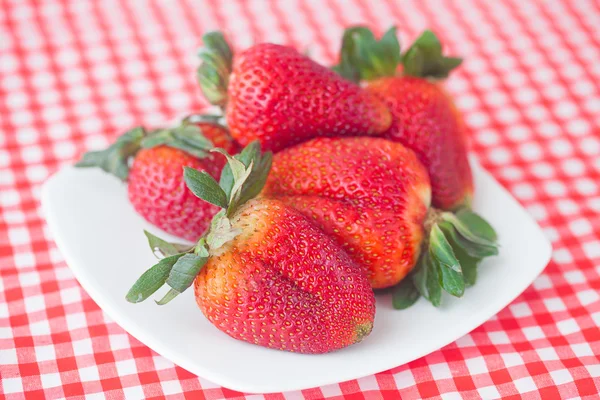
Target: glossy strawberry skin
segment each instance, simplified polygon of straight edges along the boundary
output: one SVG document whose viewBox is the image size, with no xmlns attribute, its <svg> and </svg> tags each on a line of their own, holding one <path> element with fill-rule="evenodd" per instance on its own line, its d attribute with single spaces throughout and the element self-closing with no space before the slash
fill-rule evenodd
<svg viewBox="0 0 600 400">
<path fill-rule="evenodd" d="M 368 282 L 359 268 L 340 247 L 298 212 L 276 200 L 263 198 L 250 200 L 232 218 L 232 227 L 241 229 L 242 233 L 223 247 L 211 253 L 211 257 L 194 282 L 196 300 L 203 313 L 216 327 L 234 338 L 270 348 L 303 353 L 324 353 L 342 348 L 362 340 L 372 329 L 375 310 L 375 299 Z"/>
<path fill-rule="evenodd" d="M 165 146 L 160 146 L 141 150 L 136 155 L 129 173 L 128 182 L 128 197 L 135 210 L 148 221 L 169 233 L 188 240 L 197 240 L 207 228 L 213 215 L 217 212 L 218 208 L 194 196 L 187 188 L 183 179 L 183 167 L 190 167 L 206 171 L 217 180 L 225 163 L 225 158 L 212 154 L 203 159 L 199 159 L 181 150 Z M 198 124 L 205 136 L 212 141 L 215 146 L 224 148 L 229 151 L 235 151 L 234 145 L 223 128 L 207 123 Z"/>
<path fill-rule="evenodd" d="M 256 139 L 260 140 L 263 149 L 277 151 L 289 146 L 315 137 L 326 136 L 345 136 L 381 134 L 391 125 L 391 115 L 381 100 L 365 91 L 357 85 L 345 80 L 332 71 L 302 55 L 292 48 L 271 44 L 259 44 L 245 51 L 234 59 L 234 64 L 228 87 L 228 100 L 226 112 L 227 121 L 233 137 L 243 146 Z"/>
<path fill-rule="evenodd" d="M 432 205 L 438 208 L 451 210 L 470 203 L 473 193 L 472 175 L 467 156 L 468 150 L 464 125 L 460 116 L 451 99 L 439 84 L 420 78 L 406 76 L 382 78 L 369 82 L 367 89 L 385 101 L 393 116 L 393 121 L 391 126 L 383 136 L 403 144 L 414 151 L 429 172 L 432 189 Z"/>
<path fill-rule="evenodd" d="M 274 155 L 272 169 L 262 195 L 276 198 L 301 212 L 337 241 L 365 271 L 373 288 L 382 288 L 392 286 L 402 280 L 415 264 L 419 256 L 423 234 L 423 223 L 429 206 L 431 193 L 428 174 L 413 152 L 398 143 L 379 138 L 356 137 L 352 138 L 319 138 L 287 149 Z"/>
</svg>

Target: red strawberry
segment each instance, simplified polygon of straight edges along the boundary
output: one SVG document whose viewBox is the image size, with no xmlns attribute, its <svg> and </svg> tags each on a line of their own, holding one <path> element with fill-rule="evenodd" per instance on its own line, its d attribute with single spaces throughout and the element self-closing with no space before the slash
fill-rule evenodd
<svg viewBox="0 0 600 400">
<path fill-rule="evenodd" d="M 393 123 L 383 136 L 397 141 L 412 149 L 427 168 L 431 179 L 434 206 L 444 209 L 453 209 L 470 204 L 473 192 L 472 176 L 467 156 L 468 147 L 463 122 L 451 99 L 437 82 L 424 78 L 442 78 L 461 63 L 461 59 L 442 56 L 440 42 L 432 32 L 426 31 L 401 58 L 395 28 L 390 29 L 378 42 L 367 28 L 349 28 L 344 35 L 340 65 L 335 68 L 349 79 L 366 81 L 367 90 L 383 99 L 393 114 Z M 397 76 L 397 67 L 402 59 L 403 75 Z"/>
<path fill-rule="evenodd" d="M 162 250 L 167 257 L 145 273 L 132 288 L 126 297 L 133 302 L 143 301 L 165 283 L 172 288 L 158 304 L 164 304 L 194 283 L 196 300 L 203 313 L 216 327 L 234 338 L 267 347 L 301 353 L 323 353 L 346 347 L 363 339 L 372 329 L 375 310 L 374 296 L 367 280 L 359 268 L 343 250 L 305 217 L 277 200 L 264 198 L 251 199 L 262 189 L 270 167 L 271 154 L 260 155 L 259 146 L 251 145 L 235 159 L 230 157 L 228 166 L 223 173 L 220 185 L 204 172 L 186 168 L 185 178 L 191 190 L 197 195 L 223 208 L 214 218 L 209 232 L 192 248 L 181 253 L 172 245 L 149 235 L 152 247 Z"/>
<path fill-rule="evenodd" d="M 234 144 L 224 128 L 211 122 L 188 123 L 176 128 L 159 130 L 148 132 L 142 128 L 135 128 L 122 136 L 106 150 L 86 153 L 77 167 L 98 167 L 128 182 L 128 197 L 135 210 L 145 219 L 169 233 L 190 240 L 196 240 L 207 228 L 213 215 L 218 211 L 216 207 L 198 199 L 187 190 L 182 176 L 183 166 L 206 170 L 211 175 L 218 178 L 225 161 L 220 158 L 206 152 L 214 146 L 224 147 L 228 151 L 234 150 Z"/>
<path fill-rule="evenodd" d="M 357 137 L 341 139 L 315 139 L 287 149 L 275 155 L 272 170 L 263 192 L 265 196 L 274 197 L 299 210 L 335 239 L 361 265 L 365 267 L 372 287 L 381 288 L 395 285 L 408 274 L 418 259 L 424 234 L 423 224 L 431 199 L 431 189 L 427 172 L 412 151 L 397 143 L 378 138 Z"/>
<path fill-rule="evenodd" d="M 346 80 L 291 48 L 273 44 L 258 44 L 241 53 L 232 61 L 232 54 L 221 34 L 211 33 L 204 36 L 206 49 L 201 54 L 203 61 L 198 73 L 200 84 L 205 95 L 212 103 L 223 107 L 231 134 L 243 146 L 257 138 L 265 149 L 276 151 L 314 137 L 363 135 L 380 134 L 389 128 L 392 117 L 383 102 L 357 85 Z"/>
<path fill-rule="evenodd" d="M 263 191 L 264 196 L 275 198 L 298 210 L 336 240 L 365 271 L 373 288 L 383 288 L 397 284 L 416 266 L 411 278 L 403 281 L 396 292 L 395 307 L 402 308 L 412 304 L 422 294 L 437 306 L 441 301 L 441 288 L 454 296 L 462 296 L 466 285 L 475 283 L 477 262 L 484 257 L 497 254 L 493 229 L 474 213 L 464 210 L 456 214 L 429 208 L 431 189 L 426 171 L 413 152 L 401 144 L 380 138 L 355 137 L 351 138 L 319 138 L 289 148 L 275 155 L 271 174 Z"/>
</svg>

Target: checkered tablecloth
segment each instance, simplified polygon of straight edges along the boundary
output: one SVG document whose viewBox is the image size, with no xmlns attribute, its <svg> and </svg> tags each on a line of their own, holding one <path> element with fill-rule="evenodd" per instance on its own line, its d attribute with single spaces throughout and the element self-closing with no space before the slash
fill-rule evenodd
<svg viewBox="0 0 600 400">
<path fill-rule="evenodd" d="M 175 366 L 126 333 L 106 315 L 79 286 L 47 231 L 39 203 L 41 183 L 62 166 L 72 164 L 84 150 L 106 146 L 118 133 L 136 124 L 157 125 L 205 106 L 195 81 L 196 51 L 202 32 L 218 28 L 226 31 L 239 49 L 261 40 L 293 44 L 321 62 L 333 62 L 344 26 L 364 22 L 380 30 L 396 24 L 406 44 L 428 26 L 441 35 L 451 53 L 463 55 L 467 61 L 446 83 L 469 126 L 473 151 L 484 166 L 520 201 L 544 229 L 554 246 L 553 259 L 544 272 L 519 298 L 476 330 L 426 357 L 373 376 L 299 392 L 265 395 L 266 399 L 342 399 L 491 398 L 538 399 L 597 398 L 600 387 L 600 59 L 600 3 L 596 0 L 400 1 L 344 0 L 216 1 L 201 0 L 125 1 L 0 0 L 0 396 L 9 399 L 49 397 L 126 398 L 161 397 L 207 399 L 244 397 Z"/>
</svg>

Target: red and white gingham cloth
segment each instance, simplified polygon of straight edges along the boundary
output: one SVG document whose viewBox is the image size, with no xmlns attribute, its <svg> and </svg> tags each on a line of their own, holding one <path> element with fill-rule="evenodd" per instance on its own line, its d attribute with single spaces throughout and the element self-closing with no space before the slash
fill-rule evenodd
<svg viewBox="0 0 600 400">
<path fill-rule="evenodd" d="M 485 324 L 450 345 L 416 361 L 373 376 L 299 392 L 265 395 L 267 399 L 317 399 L 512 398 L 516 399 L 597 398 L 600 387 L 600 45 L 600 4 L 597 0 L 413 1 L 332 0 L 230 1 L 182 0 L 174 1 L 70 1 L 0 0 L 0 396 L 8 399 L 82 397 L 136 398 L 163 397 L 199 399 L 237 398 L 245 395 L 221 387 L 179 368 L 126 333 L 106 316 L 77 283 L 49 234 L 39 209 L 40 184 L 60 167 L 74 162 L 84 150 L 106 146 L 122 131 L 136 124 L 154 126 L 205 106 L 195 81 L 196 51 L 202 32 L 218 28 L 226 31 L 239 48 L 261 40 L 293 44 L 321 62 L 333 62 L 344 26 L 364 22 L 380 30 L 397 24 L 405 44 L 428 26 L 440 34 L 450 53 L 463 55 L 466 60 L 447 83 L 470 128 L 472 147 L 482 164 L 521 202 L 544 229 L 554 246 L 553 259 L 544 272 L 520 297 Z"/>
</svg>

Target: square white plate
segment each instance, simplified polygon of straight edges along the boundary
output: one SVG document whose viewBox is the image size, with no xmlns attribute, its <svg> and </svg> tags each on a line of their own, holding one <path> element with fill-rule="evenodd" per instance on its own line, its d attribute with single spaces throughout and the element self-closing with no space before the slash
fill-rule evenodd
<svg viewBox="0 0 600 400">
<path fill-rule="evenodd" d="M 323 355 L 303 355 L 267 349 L 232 339 L 209 323 L 195 304 L 193 290 L 189 290 L 168 305 L 161 307 L 150 301 L 135 305 L 125 301 L 125 294 L 139 275 L 156 261 L 149 249 L 142 230 L 147 229 L 169 239 L 174 239 L 156 229 L 136 214 L 127 199 L 126 186 L 100 170 L 67 168 L 60 171 L 44 184 L 42 202 L 47 221 L 56 241 L 68 264 L 83 287 L 104 311 L 128 332 L 154 350 L 187 370 L 228 388 L 251 393 L 297 390 L 349 380 L 386 370 L 414 360 L 438 349 L 466 334 L 493 316 L 526 289 L 547 264 L 551 255 L 551 246 L 539 227 L 517 202 L 478 163 L 473 163 L 476 191 L 474 209 L 488 220 L 497 230 L 501 247 L 499 256 L 485 260 L 480 267 L 478 281 L 460 300 L 446 296 L 438 310 L 422 299 L 409 310 L 399 311 L 392 309 L 390 295 L 378 295 L 375 325 L 371 335 L 361 343 L 339 351 Z"/>
</svg>

